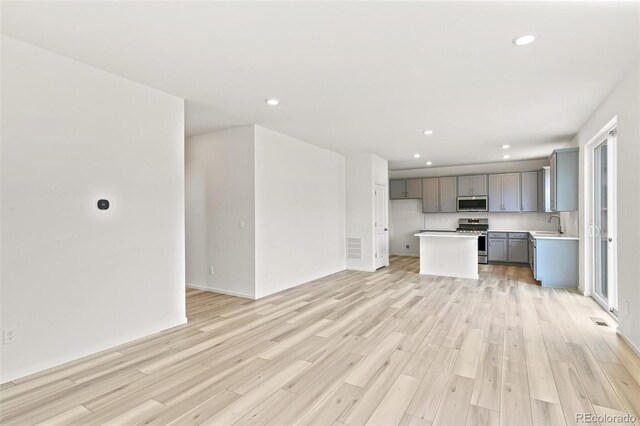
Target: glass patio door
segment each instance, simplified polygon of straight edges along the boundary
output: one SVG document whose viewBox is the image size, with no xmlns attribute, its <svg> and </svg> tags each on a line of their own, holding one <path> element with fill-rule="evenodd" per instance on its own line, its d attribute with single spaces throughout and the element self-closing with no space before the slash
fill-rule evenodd
<svg viewBox="0 0 640 426">
<path fill-rule="evenodd" d="M 614 152 L 616 131 L 614 128 L 601 142 L 593 146 L 593 192 L 592 215 L 593 221 L 589 231 L 592 241 L 593 288 L 595 300 L 615 315 L 617 315 L 617 300 L 615 278 L 614 223 L 615 218 L 613 210 L 615 206 L 614 177 Z"/>
<path fill-rule="evenodd" d="M 594 217 L 593 230 L 592 230 L 594 242 L 594 289 L 596 294 L 605 305 L 609 306 L 608 269 L 608 208 L 607 149 L 608 145 L 606 140 L 594 149 Z"/>
</svg>

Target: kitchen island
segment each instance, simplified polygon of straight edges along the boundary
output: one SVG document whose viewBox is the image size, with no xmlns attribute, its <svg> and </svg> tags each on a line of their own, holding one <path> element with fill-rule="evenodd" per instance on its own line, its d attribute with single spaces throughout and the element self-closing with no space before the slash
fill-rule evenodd
<svg viewBox="0 0 640 426">
<path fill-rule="evenodd" d="M 420 274 L 474 279 L 478 279 L 478 234 L 474 234 L 451 232 L 423 232 L 416 234 L 420 239 Z"/>
</svg>

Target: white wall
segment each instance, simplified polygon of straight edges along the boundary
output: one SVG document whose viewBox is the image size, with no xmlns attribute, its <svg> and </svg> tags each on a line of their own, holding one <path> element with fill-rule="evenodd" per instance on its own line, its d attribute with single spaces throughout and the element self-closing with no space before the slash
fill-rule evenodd
<svg viewBox="0 0 640 426">
<path fill-rule="evenodd" d="M 451 176 L 475 174 L 500 173 L 505 173 L 517 171 L 526 171 L 537 170 L 549 165 L 549 159 L 533 159 L 535 160 L 511 161 L 506 161 L 495 163 L 440 167 L 426 167 L 415 169 L 393 170 L 389 172 L 391 179 L 435 177 L 442 176 Z"/>
<path fill-rule="evenodd" d="M 2 346 L 1 363 L 2 382 L 7 381 L 185 322 L 184 261 L 184 113 L 182 100 L 166 94 L 16 40 L 2 36 L 2 56 L 1 239 L 1 328 L 16 328 L 17 342 Z M 99 198 L 109 198 L 112 207 L 106 211 L 97 210 L 96 203 Z"/>
<path fill-rule="evenodd" d="M 347 200 L 346 219 L 347 238 L 357 238 L 361 239 L 362 259 L 347 259 L 347 268 L 354 270 L 375 271 L 375 250 L 374 239 L 375 229 L 374 225 L 375 205 L 374 193 L 376 184 L 382 184 L 388 186 L 388 161 L 373 154 L 358 154 L 347 157 L 346 164 L 346 196 Z"/>
<path fill-rule="evenodd" d="M 617 147 L 617 202 L 618 252 L 619 331 L 640 351 L 640 287 L 637 280 L 640 275 L 640 223 L 637 216 L 640 211 L 640 139 L 640 67 L 637 60 L 626 75 L 580 130 L 572 143 L 581 147 L 580 164 L 580 191 L 582 195 L 587 188 L 584 181 L 584 145 L 593 137 L 613 118 L 617 116 L 618 124 Z M 591 267 L 586 261 L 584 241 L 580 242 L 581 261 L 580 273 L 580 285 L 583 292 L 586 270 Z M 581 235 L 588 235 L 584 212 L 587 207 L 585 197 L 581 197 L 580 215 Z M 629 312 L 626 311 L 625 302 L 629 302 Z"/>
<path fill-rule="evenodd" d="M 555 219 L 551 225 L 547 223 L 550 213 L 440 213 L 426 214 L 422 213 L 422 200 L 390 200 L 390 253 L 396 255 L 419 256 L 419 239 L 413 235 L 421 229 L 446 230 L 453 230 L 457 227 L 459 218 L 480 217 L 489 219 L 490 229 L 501 230 L 555 230 L 557 226 Z M 518 161 L 483 164 L 390 171 L 391 178 L 403 178 L 443 176 L 451 176 L 471 174 L 505 173 L 509 172 L 537 170 L 548 164 L 548 160 L 543 159 Z M 571 228 L 564 231 L 571 235 L 575 235 Z"/>
<path fill-rule="evenodd" d="M 259 126 L 251 125 L 188 138 L 186 145 L 187 283 L 193 287 L 250 298 L 259 298 L 345 269 L 345 158 L 340 155 Z M 209 267 L 213 267 L 213 275 L 209 275 Z"/>
<path fill-rule="evenodd" d="M 198 288 L 251 298 L 255 298 L 255 225 L 254 156 L 254 126 L 245 126 L 187 138 L 185 153 L 186 193 L 186 271 L 187 285 Z M 214 274 L 208 273 L 211 266 Z"/>
<path fill-rule="evenodd" d="M 262 297 L 345 269 L 345 160 L 343 156 L 256 125 L 255 130 L 255 183 L 256 247 L 256 297 Z"/>
<path fill-rule="evenodd" d="M 372 154 L 367 154 L 347 156 L 346 164 L 346 238 L 360 239 L 361 253 L 361 259 L 347 259 L 346 265 L 347 269 L 371 271 L 375 270 L 374 264 L 373 239 L 373 192 L 371 188 L 373 180 Z"/>
</svg>

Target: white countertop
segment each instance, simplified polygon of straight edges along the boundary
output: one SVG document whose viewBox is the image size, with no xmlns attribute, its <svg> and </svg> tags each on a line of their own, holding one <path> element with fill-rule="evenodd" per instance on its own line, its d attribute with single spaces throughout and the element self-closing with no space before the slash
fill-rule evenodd
<svg viewBox="0 0 640 426">
<path fill-rule="evenodd" d="M 564 240 L 573 240 L 578 241 L 580 237 L 565 235 L 567 234 L 557 235 L 543 235 L 545 234 L 540 235 L 536 235 L 535 231 L 531 231 L 533 232 L 528 232 L 536 239 L 543 239 Z"/>
<path fill-rule="evenodd" d="M 579 240 L 579 237 L 575 236 L 571 236 L 566 234 L 557 235 L 559 234 L 535 234 L 538 232 L 549 232 L 547 231 L 542 231 L 520 230 L 499 230 L 491 229 L 487 232 L 492 233 L 492 232 L 501 233 L 527 233 L 531 235 L 536 239 L 548 239 L 571 240 Z"/>
<path fill-rule="evenodd" d="M 441 231 L 439 232 L 424 232 L 415 234 L 415 236 L 422 237 L 434 237 L 457 238 L 472 238 L 477 239 L 479 235 L 478 234 L 460 233 L 453 231 L 449 232 L 445 231 Z"/>
</svg>

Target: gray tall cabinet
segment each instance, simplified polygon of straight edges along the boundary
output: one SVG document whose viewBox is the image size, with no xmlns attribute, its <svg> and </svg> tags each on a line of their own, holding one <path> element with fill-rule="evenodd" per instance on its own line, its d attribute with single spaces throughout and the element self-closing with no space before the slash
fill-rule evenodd
<svg viewBox="0 0 640 426">
<path fill-rule="evenodd" d="M 556 149 L 552 154 L 550 160 L 550 209 L 555 212 L 564 211 L 574 211 L 578 210 L 578 173 L 579 152 L 578 148 Z"/>
</svg>

